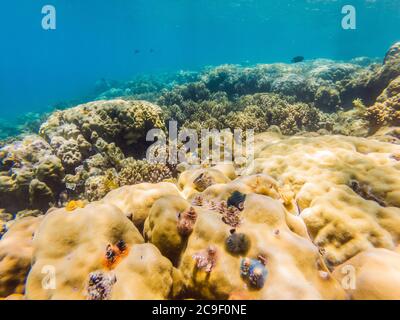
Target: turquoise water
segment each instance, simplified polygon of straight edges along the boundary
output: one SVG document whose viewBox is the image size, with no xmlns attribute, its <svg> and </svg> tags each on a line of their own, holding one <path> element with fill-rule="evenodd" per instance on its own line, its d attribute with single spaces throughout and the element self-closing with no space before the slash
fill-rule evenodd
<svg viewBox="0 0 400 320">
<path fill-rule="evenodd" d="M 276 1 L 262 0 L 112 0 L 55 0 L 47 1 L 15 0 L 2 1 L 0 15 L 0 118 L 11 125 L 15 119 L 29 112 L 42 112 L 57 104 L 86 98 L 92 94 L 95 82 L 103 78 L 123 81 L 141 74 L 150 74 L 200 69 L 205 66 L 232 63 L 245 64 L 287 62 L 299 54 L 307 59 L 322 58 L 344 60 L 359 56 L 382 57 L 391 44 L 400 39 L 400 0 L 353 0 L 349 1 L 309 0 Z M 340 12 L 346 3 L 356 7 L 357 30 L 344 30 L 340 24 L 344 15 Z M 43 30 L 41 23 L 43 17 L 42 6 L 50 4 L 56 8 L 57 18 L 56 30 Z"/>
</svg>

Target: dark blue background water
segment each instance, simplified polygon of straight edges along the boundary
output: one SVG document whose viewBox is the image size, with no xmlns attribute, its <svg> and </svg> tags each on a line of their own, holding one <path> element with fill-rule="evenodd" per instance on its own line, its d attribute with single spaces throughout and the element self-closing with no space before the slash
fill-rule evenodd
<svg viewBox="0 0 400 320">
<path fill-rule="evenodd" d="M 325 57 L 335 59 L 346 59 L 358 56 L 382 57 L 389 46 L 400 38 L 400 0 L 354 0 L 342 1 L 294 0 L 290 1 L 272 0 L 62 0 L 2 0 L 0 6 L 0 118 L 11 119 L 25 112 L 40 110 L 53 103 L 78 98 L 85 95 L 92 90 L 95 82 L 101 78 L 126 79 L 138 74 L 185 69 L 195 69 L 203 66 L 227 63 L 289 61 L 294 55 L 303 55 L 307 58 Z M 346 31 L 341 28 L 341 7 L 346 4 L 353 4 L 357 9 L 357 31 Z M 44 31 L 41 26 L 41 8 L 47 4 L 55 5 L 57 12 L 57 31 Z"/>
</svg>

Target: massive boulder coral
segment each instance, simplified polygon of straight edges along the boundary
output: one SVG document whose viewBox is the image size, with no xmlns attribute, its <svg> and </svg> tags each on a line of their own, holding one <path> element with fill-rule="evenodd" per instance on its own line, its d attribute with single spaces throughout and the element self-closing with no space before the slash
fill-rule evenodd
<svg viewBox="0 0 400 320">
<path fill-rule="evenodd" d="M 65 165 L 75 167 L 95 153 L 99 153 L 106 157 L 112 163 L 117 165 L 123 156 L 118 155 L 121 151 L 125 154 L 139 154 L 144 151 L 140 147 L 139 142 L 144 143 L 147 131 L 153 128 L 163 129 L 164 125 L 160 108 L 150 103 L 144 101 L 126 100 L 114 100 L 93 102 L 55 113 L 41 126 L 40 133 L 50 144 L 55 146 L 59 153 L 60 157 Z"/>
<path fill-rule="evenodd" d="M 205 299 L 224 299 L 242 297 L 249 299 L 336 299 L 344 298 L 344 292 L 340 286 L 330 275 L 322 260 L 317 248 L 293 221 L 280 202 L 266 196 L 253 193 L 247 196 L 242 213 L 243 223 L 233 231 L 248 239 L 243 245 L 249 247 L 242 251 L 246 255 L 239 255 L 231 251 L 231 243 L 232 227 L 223 220 L 223 215 L 215 208 L 193 204 L 179 197 L 163 197 L 154 204 L 145 227 L 145 233 L 149 241 L 157 245 L 164 254 L 172 259 L 177 267 L 182 272 L 184 288 L 182 296 Z M 194 210 L 197 217 L 193 223 L 191 232 L 183 235 L 178 231 L 179 220 L 189 210 Z M 261 272 L 251 270 L 247 280 L 242 261 L 247 259 L 253 259 Z M 295 233 L 296 226 L 300 233 Z"/>
<path fill-rule="evenodd" d="M 172 195 L 177 197 L 181 194 L 180 190 L 173 184 L 168 182 L 162 182 L 157 184 L 145 183 L 129 186 L 125 186 L 112 191 L 102 200 L 105 203 L 114 205 L 120 209 L 135 225 L 139 230 L 143 230 L 143 225 L 148 215 L 151 208 L 155 201 L 164 196 Z"/>
<path fill-rule="evenodd" d="M 374 278 L 369 270 L 379 268 L 395 268 L 400 235 L 400 224 L 398 164 L 399 145 L 383 142 L 375 136 L 369 138 L 311 135 L 287 137 L 278 132 L 266 132 L 255 137 L 255 159 L 238 177 L 233 164 L 219 164 L 213 167 L 186 166 L 177 183 L 164 182 L 155 184 L 146 183 L 114 189 L 102 201 L 49 210 L 35 234 L 33 242 L 33 265 L 28 277 L 26 295 L 27 299 L 157 299 L 180 298 L 220 299 L 329 299 L 398 297 L 397 291 L 388 297 L 382 290 L 390 285 L 385 276 Z M 357 291 L 350 291 L 343 283 L 341 268 L 349 263 L 355 267 L 359 284 Z M 13 290 L 3 294 L 23 293 L 23 289 Z M 377 288 L 373 293 L 368 293 L 366 286 Z"/>
<path fill-rule="evenodd" d="M 400 181 L 398 177 L 399 163 L 394 157 L 400 150 L 398 145 L 380 142 L 372 139 L 338 136 L 296 137 L 278 139 L 265 133 L 262 139 L 258 137 L 254 164 L 248 168 L 244 174 L 267 173 L 284 185 L 290 185 L 313 242 L 323 250 L 325 260 L 329 266 L 338 265 L 362 251 L 374 247 L 383 247 L 393 250 L 397 245 L 400 233 L 400 204 L 399 199 Z"/>
<path fill-rule="evenodd" d="M 134 171 L 128 157 L 133 156 L 139 158 L 144 156 L 147 147 L 146 136 L 148 130 L 155 128 L 163 129 L 164 125 L 162 112 L 159 107 L 150 103 L 143 101 L 125 100 L 117 99 L 108 101 L 97 101 L 54 113 L 41 127 L 40 134 L 49 142 L 62 162 L 67 172 L 65 180 L 67 193 L 70 197 L 79 197 L 83 195 L 90 200 L 99 200 L 108 192 L 120 185 L 118 170 L 125 169 L 120 178 L 123 185 L 126 181 L 122 178 L 127 176 L 128 170 Z M 159 182 L 166 176 L 160 173 Z M 113 168 L 116 172 L 109 171 Z M 152 174 L 158 177 L 156 173 Z"/>
<path fill-rule="evenodd" d="M 26 217 L 12 224 L 8 231 L 4 235 L 1 239 L 0 244 L 0 297 L 6 297 L 12 294 L 23 294 L 25 289 L 25 282 L 31 267 L 31 261 L 33 253 L 33 249 L 32 238 L 42 219 L 42 217 Z"/>
<path fill-rule="evenodd" d="M 65 173 L 61 161 L 54 155 L 51 147 L 46 141 L 35 135 L 30 135 L 25 137 L 22 141 L 17 141 L 7 145 L 0 149 L 0 199 L 1 207 L 5 209 L 9 212 L 17 212 L 29 208 L 47 210 L 51 205 L 56 203 L 56 199 L 63 188 L 62 181 Z"/>
<path fill-rule="evenodd" d="M 170 262 L 160 254 L 158 250 L 150 244 L 144 244 L 142 237 L 136 228 L 116 206 L 110 204 L 94 203 L 83 208 L 79 208 L 71 212 L 64 209 L 55 210 L 47 214 L 36 233 L 33 242 L 34 249 L 33 264 L 27 282 L 26 295 L 28 299 L 85 299 L 96 300 L 119 299 L 166 299 L 173 290 L 173 279 L 180 276 Z"/>
</svg>

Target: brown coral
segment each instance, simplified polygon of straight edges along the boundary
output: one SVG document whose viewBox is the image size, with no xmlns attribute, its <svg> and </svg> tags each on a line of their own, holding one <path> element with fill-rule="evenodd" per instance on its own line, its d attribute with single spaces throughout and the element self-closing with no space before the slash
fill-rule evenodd
<svg viewBox="0 0 400 320">
<path fill-rule="evenodd" d="M 178 214 L 178 222 L 177 226 L 179 234 L 186 237 L 190 235 L 192 233 L 194 225 L 197 219 L 197 214 L 194 208 L 190 207 L 189 209 L 183 212 Z"/>
</svg>

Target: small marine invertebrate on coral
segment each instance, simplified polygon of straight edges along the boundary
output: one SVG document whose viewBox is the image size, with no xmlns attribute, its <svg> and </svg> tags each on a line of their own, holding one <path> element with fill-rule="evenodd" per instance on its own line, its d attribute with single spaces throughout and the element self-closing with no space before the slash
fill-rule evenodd
<svg viewBox="0 0 400 320">
<path fill-rule="evenodd" d="M 192 257 L 195 261 L 196 267 L 198 269 L 203 270 L 208 273 L 212 271 L 216 264 L 217 260 L 217 250 L 215 246 L 211 245 L 207 248 L 207 249 L 197 253 L 192 256 Z"/>
<path fill-rule="evenodd" d="M 121 254 L 125 253 L 127 250 L 127 245 L 125 241 L 121 239 L 117 242 L 116 246 Z"/>
<path fill-rule="evenodd" d="M 246 197 L 246 195 L 241 193 L 238 191 L 234 191 L 228 199 L 227 202 L 228 207 L 230 207 L 232 206 L 240 210 L 243 210 L 244 208 L 244 204 Z"/>
<path fill-rule="evenodd" d="M 278 187 L 278 192 L 284 205 L 290 205 L 294 199 L 294 193 L 289 186 L 286 185 L 286 186 L 279 188 Z"/>
<path fill-rule="evenodd" d="M 266 267 L 263 262 L 258 259 L 243 258 L 241 262 L 240 272 L 242 277 L 248 282 L 250 286 L 255 288 L 260 289 L 264 286 L 265 281 L 268 275 L 268 271 Z"/>
<path fill-rule="evenodd" d="M 239 227 L 242 222 L 242 219 L 240 215 L 241 211 L 235 207 L 231 206 L 227 208 L 225 207 L 227 206 L 221 206 L 219 207 L 223 209 L 222 215 L 223 213 L 222 221 L 228 225 L 234 228 L 235 228 Z"/>
<path fill-rule="evenodd" d="M 237 254 L 246 254 L 249 249 L 250 245 L 250 241 L 249 237 L 245 234 L 241 233 L 235 233 L 237 232 L 233 229 L 230 234 L 227 238 L 225 242 L 226 248 L 229 252 L 236 255 Z"/>
<path fill-rule="evenodd" d="M 128 246 L 124 240 L 120 239 L 115 245 L 109 244 L 107 245 L 104 259 L 103 264 L 107 269 L 113 269 L 121 259 L 123 257 L 127 256 L 128 252 L 129 254 Z"/>
<path fill-rule="evenodd" d="M 116 262 L 118 254 L 117 250 L 110 244 L 108 244 L 106 249 L 105 258 L 105 263 L 107 267 L 112 267 L 112 265 Z"/>
<path fill-rule="evenodd" d="M 71 212 L 79 208 L 84 208 L 85 206 L 85 202 L 81 200 L 72 200 L 67 203 L 66 208 L 65 206 L 66 211 Z"/>
<path fill-rule="evenodd" d="M 240 272 L 242 277 L 247 277 L 249 273 L 250 267 L 252 263 L 252 259 L 246 257 L 241 260 Z"/>
<path fill-rule="evenodd" d="M 89 274 L 89 278 L 87 290 L 87 300 L 109 300 L 111 296 L 112 290 L 113 285 L 115 284 L 117 280 L 116 276 L 112 273 L 106 273 L 102 271 L 96 271 Z"/>
<path fill-rule="evenodd" d="M 254 287 L 258 289 L 261 289 L 264 285 L 266 279 L 268 275 L 268 272 L 266 268 L 261 262 L 257 261 L 250 266 L 248 280 L 249 278 L 249 283 Z"/>
<path fill-rule="evenodd" d="M 193 200 L 192 203 L 192 205 L 197 206 L 203 206 L 205 202 L 205 200 L 202 195 L 196 195 Z"/>
<path fill-rule="evenodd" d="M 178 214 L 178 224 L 177 222 L 178 233 L 182 236 L 188 236 L 192 233 L 193 229 L 193 227 L 197 219 L 197 214 L 194 208 L 190 207 L 189 209 L 183 212 Z"/>
<path fill-rule="evenodd" d="M 215 184 L 215 181 L 213 177 L 208 174 L 209 173 L 203 172 L 205 173 L 201 173 L 193 182 L 196 188 L 199 192 L 202 192 L 212 185 Z"/>
<path fill-rule="evenodd" d="M 227 201 L 217 201 L 204 199 L 201 195 L 196 196 L 192 202 L 192 205 L 201 206 L 205 209 L 215 211 L 222 215 L 222 221 L 233 228 L 239 227 L 242 222 L 241 214 L 241 210 L 234 206 L 228 206 Z M 240 206 L 242 196 L 238 196 L 239 200 L 236 199 L 236 203 Z"/>
</svg>

